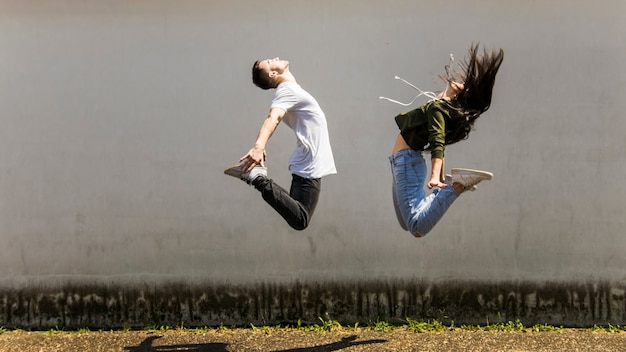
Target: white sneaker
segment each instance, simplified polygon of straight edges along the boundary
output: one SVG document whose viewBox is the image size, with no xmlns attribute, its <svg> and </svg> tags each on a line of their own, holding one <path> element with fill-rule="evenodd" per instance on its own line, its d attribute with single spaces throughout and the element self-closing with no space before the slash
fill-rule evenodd
<svg viewBox="0 0 626 352">
<path fill-rule="evenodd" d="M 256 165 L 250 172 L 245 172 L 241 165 L 242 164 L 238 164 L 230 167 L 224 170 L 224 174 L 237 178 L 241 179 L 249 184 L 255 179 L 260 176 L 264 176 L 267 177 L 267 167 Z"/>
<path fill-rule="evenodd" d="M 453 183 L 455 182 L 463 185 L 466 190 L 470 190 L 480 182 L 484 180 L 492 180 L 493 174 L 489 172 L 480 170 L 467 169 L 461 168 L 453 168 L 451 171 L 451 178 Z"/>
<path fill-rule="evenodd" d="M 445 183 L 452 185 L 453 183 L 451 174 L 446 174 L 445 177 Z M 473 186 L 466 190 L 473 191 L 477 190 L 477 185 L 473 185 Z"/>
</svg>

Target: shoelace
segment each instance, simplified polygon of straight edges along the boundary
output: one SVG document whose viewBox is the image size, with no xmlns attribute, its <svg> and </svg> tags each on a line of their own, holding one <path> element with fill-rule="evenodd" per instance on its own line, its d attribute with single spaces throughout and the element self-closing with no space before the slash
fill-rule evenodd
<svg viewBox="0 0 626 352">
<path fill-rule="evenodd" d="M 437 95 L 437 93 L 432 92 L 428 91 L 424 91 L 402 78 L 396 75 L 393 79 L 399 80 L 408 85 L 420 93 L 412 99 L 409 103 L 403 103 L 399 101 L 389 98 L 383 96 L 379 96 L 379 99 L 384 100 L 404 106 L 409 106 L 413 104 L 419 97 L 424 96 L 428 97 L 431 100 L 440 100 Z M 454 63 L 454 59 L 453 54 L 450 54 L 450 57 L 448 65 L 447 64 L 445 68 L 447 76 L 450 78 L 450 70 Z"/>
</svg>

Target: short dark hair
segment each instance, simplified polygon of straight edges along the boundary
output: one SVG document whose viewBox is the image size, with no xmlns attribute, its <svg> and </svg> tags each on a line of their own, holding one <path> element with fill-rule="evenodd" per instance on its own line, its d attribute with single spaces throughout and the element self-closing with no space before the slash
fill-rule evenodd
<svg viewBox="0 0 626 352">
<path fill-rule="evenodd" d="M 270 78 L 268 72 L 259 67 L 261 60 L 257 60 L 254 64 L 252 70 L 252 80 L 255 85 L 262 89 L 267 90 L 272 88 L 276 88 L 276 83 L 274 79 Z"/>
</svg>

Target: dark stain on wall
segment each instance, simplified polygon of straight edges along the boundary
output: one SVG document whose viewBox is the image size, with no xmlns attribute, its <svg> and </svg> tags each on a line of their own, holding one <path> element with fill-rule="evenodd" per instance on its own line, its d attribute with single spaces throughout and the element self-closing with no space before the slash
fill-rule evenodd
<svg viewBox="0 0 626 352">
<path fill-rule="evenodd" d="M 188 327 L 230 325 L 242 326 L 257 325 L 296 324 L 299 320 L 304 324 L 320 323 L 319 318 L 336 320 L 345 325 L 363 324 L 383 320 L 392 323 L 402 323 L 407 318 L 422 321 L 435 319 L 446 324 L 482 325 L 519 320 L 525 326 L 540 324 L 571 327 L 626 325 L 625 284 L 595 283 L 449 282 L 425 282 L 418 280 L 391 280 L 364 282 L 328 282 L 262 283 L 243 285 L 204 283 L 181 283 L 128 285 L 102 284 L 75 284 L 57 287 L 34 286 L 20 289 L 0 288 L 0 326 L 7 328 L 139 328 L 165 326 L 183 326 Z"/>
</svg>

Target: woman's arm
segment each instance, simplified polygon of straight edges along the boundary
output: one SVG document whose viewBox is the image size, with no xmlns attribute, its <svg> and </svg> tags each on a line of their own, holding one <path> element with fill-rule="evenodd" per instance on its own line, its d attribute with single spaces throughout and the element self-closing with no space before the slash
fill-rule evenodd
<svg viewBox="0 0 626 352">
<path fill-rule="evenodd" d="M 434 187 L 443 188 L 449 186 L 443 182 L 444 180 L 443 176 L 443 172 L 444 158 L 431 158 L 431 177 L 427 185 L 428 189 L 432 189 Z"/>
</svg>

